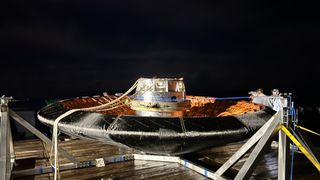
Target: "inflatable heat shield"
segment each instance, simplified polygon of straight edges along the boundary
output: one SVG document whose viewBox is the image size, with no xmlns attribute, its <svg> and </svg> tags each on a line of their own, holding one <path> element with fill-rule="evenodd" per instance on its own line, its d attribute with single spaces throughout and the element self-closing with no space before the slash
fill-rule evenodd
<svg viewBox="0 0 320 180">
<path fill-rule="evenodd" d="M 270 119 L 275 112 L 269 108 L 253 103 L 248 100 L 214 100 L 216 98 L 196 96 L 185 96 L 185 88 L 182 79 L 159 79 L 155 78 L 149 79 L 144 78 L 140 80 L 136 88 L 136 93 L 132 96 L 125 96 L 119 104 L 110 108 L 89 111 L 85 110 L 79 110 L 63 118 L 59 123 L 59 130 L 66 134 L 72 136 L 100 141 L 109 144 L 120 146 L 127 146 L 146 153 L 164 155 L 176 155 L 188 153 L 211 147 L 242 140 L 253 134 L 258 129 L 268 120 Z M 55 119 L 69 110 L 97 106 L 111 102 L 119 97 L 110 95 L 102 96 L 86 97 L 63 100 L 52 104 L 45 107 L 38 112 L 38 117 L 40 121 L 49 126 L 53 126 Z"/>
</svg>

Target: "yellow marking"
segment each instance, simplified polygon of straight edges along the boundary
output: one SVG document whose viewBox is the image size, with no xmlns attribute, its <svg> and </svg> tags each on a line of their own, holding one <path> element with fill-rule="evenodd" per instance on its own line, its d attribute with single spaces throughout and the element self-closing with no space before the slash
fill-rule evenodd
<svg viewBox="0 0 320 180">
<path fill-rule="evenodd" d="M 313 158 L 313 157 L 309 152 L 291 133 L 285 126 L 281 125 L 279 126 L 281 126 L 281 130 L 285 132 L 286 135 L 290 138 L 293 143 L 297 145 L 297 146 L 301 151 L 310 161 L 317 169 L 320 173 L 320 165 L 317 160 Z"/>
<path fill-rule="evenodd" d="M 276 118 L 275 117 L 279 112 L 279 111 L 275 113 L 272 117 L 272 118 Z"/>
<path fill-rule="evenodd" d="M 313 131 L 304 127 L 297 125 L 295 126 L 298 128 L 304 130 L 310 133 L 315 134 L 315 135 L 320 136 L 320 134 Z"/>
</svg>

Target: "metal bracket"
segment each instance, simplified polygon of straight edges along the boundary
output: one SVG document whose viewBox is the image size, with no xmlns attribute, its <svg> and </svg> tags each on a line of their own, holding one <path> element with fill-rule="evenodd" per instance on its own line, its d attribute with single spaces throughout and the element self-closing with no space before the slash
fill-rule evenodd
<svg viewBox="0 0 320 180">
<path fill-rule="evenodd" d="M 213 172 L 208 169 L 198 165 L 192 162 L 185 159 L 181 159 L 180 157 L 174 156 L 165 156 L 153 155 L 149 155 L 133 154 L 135 160 L 140 160 L 153 161 L 170 162 L 177 163 L 185 167 L 197 172 L 206 177 L 209 178 L 213 179 L 214 177 L 214 172 Z M 220 179 L 225 179 L 222 177 L 220 177 Z"/>
</svg>

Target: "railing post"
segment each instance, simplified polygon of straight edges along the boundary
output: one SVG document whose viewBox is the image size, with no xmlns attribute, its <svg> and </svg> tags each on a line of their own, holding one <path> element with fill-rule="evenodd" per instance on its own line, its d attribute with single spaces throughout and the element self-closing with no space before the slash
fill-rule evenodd
<svg viewBox="0 0 320 180">
<path fill-rule="evenodd" d="M 0 125 L 0 151 L 0 180 L 9 180 L 11 175 L 11 170 L 10 151 L 10 139 L 9 130 L 10 132 L 9 125 L 9 119 L 8 110 L 9 112 L 8 103 L 10 99 L 10 98 L 5 97 L 1 97 L 0 100 L 1 100 L 0 105 L 0 116 L 1 120 Z"/>
<path fill-rule="evenodd" d="M 290 162 L 288 157 L 290 157 L 289 148 L 290 150 L 290 145 L 289 140 L 287 136 L 284 132 L 280 130 L 279 132 L 278 141 L 279 144 L 278 149 L 278 179 L 280 180 L 284 180 L 288 179 L 289 175 L 289 162 Z M 291 98 L 289 95 L 285 100 L 287 101 L 282 102 L 281 116 L 281 124 L 287 128 L 288 128 L 291 118 L 290 112 L 291 104 Z"/>
</svg>

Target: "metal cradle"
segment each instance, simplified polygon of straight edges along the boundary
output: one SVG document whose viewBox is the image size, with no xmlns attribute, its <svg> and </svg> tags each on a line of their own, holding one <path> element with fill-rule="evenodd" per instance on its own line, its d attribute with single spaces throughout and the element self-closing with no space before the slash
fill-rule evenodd
<svg viewBox="0 0 320 180">
<path fill-rule="evenodd" d="M 270 145 L 275 136 L 279 133 L 278 164 L 278 179 L 283 180 L 288 179 L 289 169 L 289 138 L 301 150 L 316 168 L 320 172 L 320 166 L 319 161 L 313 153 L 310 147 L 303 141 L 301 136 L 290 128 L 290 124 L 292 124 L 292 116 L 289 112 L 289 108 L 285 107 L 280 110 L 269 120 L 232 156 L 215 172 L 200 166 L 190 161 L 173 156 L 160 156 L 135 154 L 107 157 L 84 162 L 80 162 L 63 149 L 59 147 L 59 153 L 71 161 L 71 163 L 64 164 L 59 167 L 63 170 L 93 166 L 103 166 L 108 163 L 118 162 L 137 159 L 143 160 L 162 161 L 178 163 L 199 173 L 211 179 L 226 179 L 223 174 L 235 164 L 253 147 L 254 147 L 250 155 L 234 179 L 249 179 L 256 166 L 259 159 Z M 0 154 L 0 180 L 9 180 L 12 174 L 19 176 L 33 175 L 40 173 L 39 169 L 33 169 L 21 170 L 16 172 L 12 172 L 14 161 L 14 155 L 11 131 L 10 126 L 10 117 L 30 131 L 47 144 L 51 146 L 51 140 L 48 138 L 9 108 L 8 107 L 8 102 L 13 98 L 1 97 L 1 110 L 0 115 L 1 119 L 0 136 L 1 143 Z M 41 167 L 41 173 L 47 173 L 52 172 L 52 167 Z"/>
</svg>

